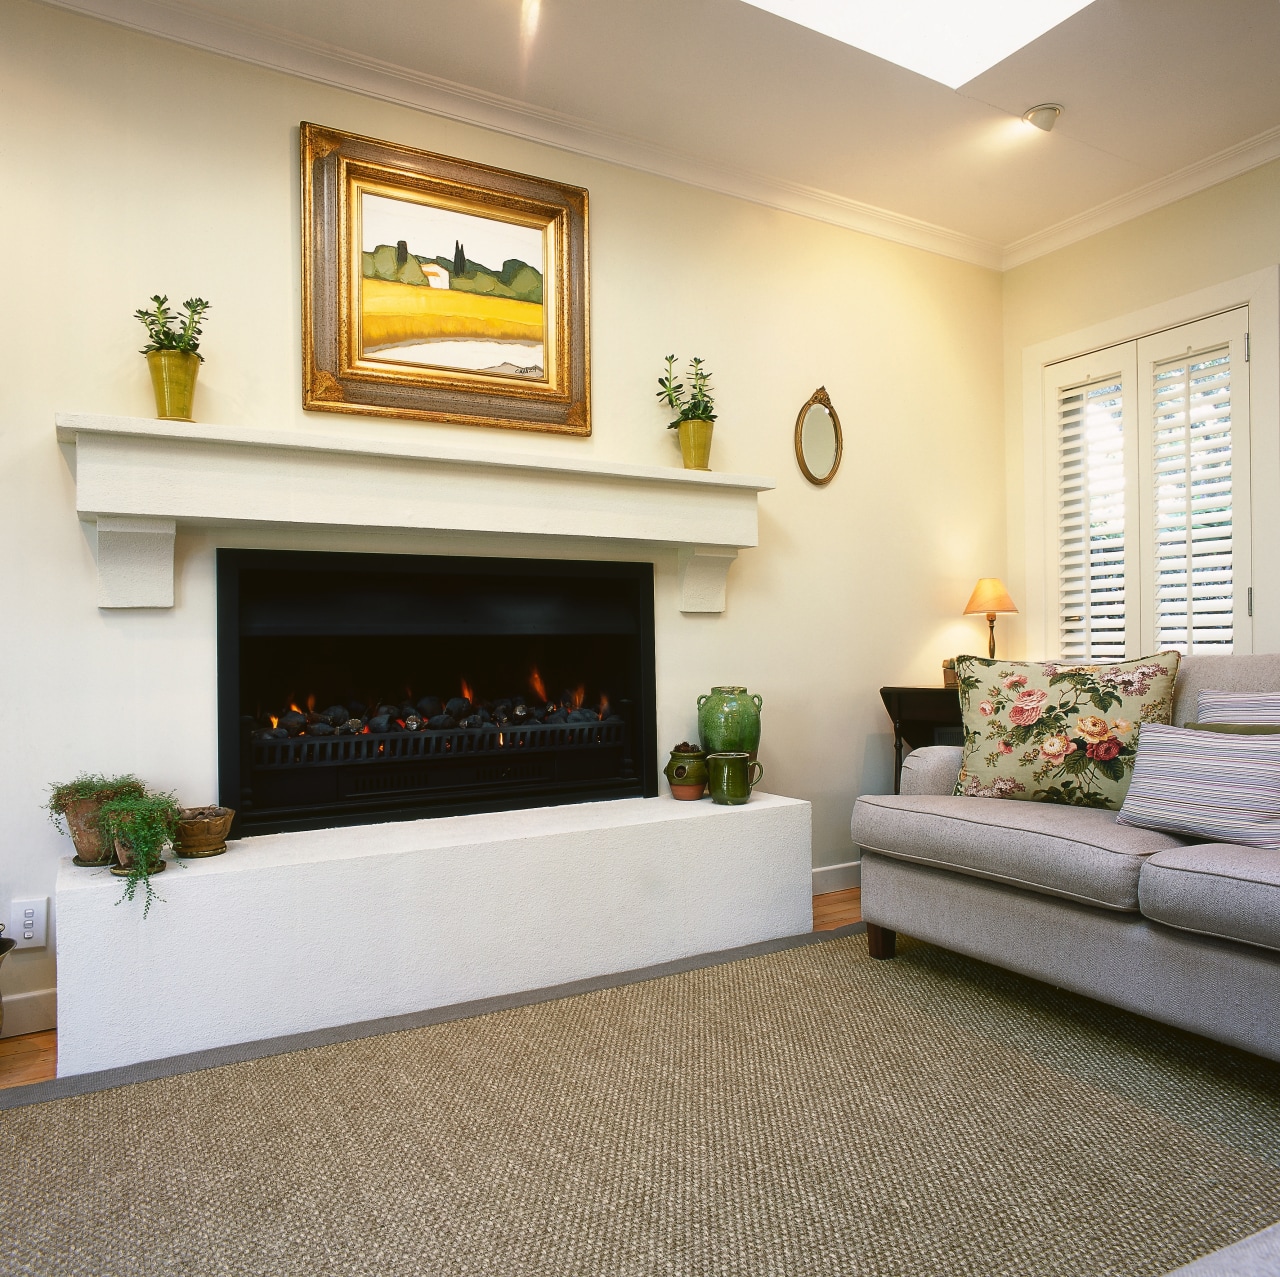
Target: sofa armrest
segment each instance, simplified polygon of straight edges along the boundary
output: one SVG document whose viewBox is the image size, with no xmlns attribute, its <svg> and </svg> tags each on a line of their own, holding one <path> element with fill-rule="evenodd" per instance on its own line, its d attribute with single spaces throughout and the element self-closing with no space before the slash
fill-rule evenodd
<svg viewBox="0 0 1280 1277">
<path fill-rule="evenodd" d="M 914 749 L 903 760 L 900 789 L 902 795 L 949 795 L 954 792 L 961 764 L 963 749 L 958 746 L 932 746 Z"/>
</svg>

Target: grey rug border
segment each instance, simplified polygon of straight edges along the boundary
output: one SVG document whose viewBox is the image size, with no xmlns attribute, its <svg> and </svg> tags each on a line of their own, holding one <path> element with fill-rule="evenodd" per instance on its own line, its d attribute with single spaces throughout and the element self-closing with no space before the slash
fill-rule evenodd
<svg viewBox="0 0 1280 1277">
<path fill-rule="evenodd" d="M 562 984 L 432 1008 L 416 1012 L 220 1047 L 99 1071 L 0 1089 L 0 1110 L 6 1110 L 297 1051 L 419 1028 L 637 983 L 750 958 L 826 942 L 865 931 L 865 921 L 838 928 L 773 939 Z"/>
</svg>

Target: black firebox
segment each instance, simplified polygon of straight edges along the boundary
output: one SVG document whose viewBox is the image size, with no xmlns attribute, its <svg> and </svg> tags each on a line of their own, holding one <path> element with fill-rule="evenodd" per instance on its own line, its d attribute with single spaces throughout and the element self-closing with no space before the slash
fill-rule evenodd
<svg viewBox="0 0 1280 1277">
<path fill-rule="evenodd" d="M 221 550 L 217 554 L 220 802 L 237 810 L 236 835 L 657 794 L 652 566 L 648 564 L 453 557 Z"/>
</svg>

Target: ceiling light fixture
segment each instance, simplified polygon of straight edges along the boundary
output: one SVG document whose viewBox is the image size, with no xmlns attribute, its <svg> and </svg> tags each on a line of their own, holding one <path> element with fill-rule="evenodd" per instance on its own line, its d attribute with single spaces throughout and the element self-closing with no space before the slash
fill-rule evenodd
<svg viewBox="0 0 1280 1277">
<path fill-rule="evenodd" d="M 1063 109 L 1061 105 L 1049 103 L 1033 107 L 1024 112 L 1022 119 L 1027 123 L 1046 132 L 1052 131 L 1062 113 Z"/>
<path fill-rule="evenodd" d="M 1091 0 L 974 0 L 892 0 L 888 3 L 865 0 L 744 0 L 754 6 L 957 89 L 1089 5 Z"/>
</svg>

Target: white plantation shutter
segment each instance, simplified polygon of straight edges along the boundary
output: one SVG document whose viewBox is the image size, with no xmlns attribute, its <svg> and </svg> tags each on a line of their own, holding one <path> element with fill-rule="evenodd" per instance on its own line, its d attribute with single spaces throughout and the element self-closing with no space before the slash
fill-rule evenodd
<svg viewBox="0 0 1280 1277">
<path fill-rule="evenodd" d="M 1133 556 L 1125 547 L 1136 544 L 1132 507 L 1137 495 L 1132 476 L 1136 460 L 1131 420 L 1132 355 L 1122 349 L 1119 359 L 1109 362 L 1112 351 L 1055 365 L 1047 390 L 1056 418 L 1056 529 L 1058 587 L 1057 654 L 1070 660 L 1124 659 L 1131 627 L 1136 621 Z"/>
<path fill-rule="evenodd" d="M 1243 356 L 1248 313 L 1241 309 L 1139 341 L 1139 366 L 1150 378 L 1140 426 L 1148 503 L 1152 515 L 1148 556 L 1152 564 L 1147 591 L 1153 646 L 1197 654 L 1250 651 L 1247 594 L 1249 579 L 1249 496 L 1247 367 Z"/>
<path fill-rule="evenodd" d="M 1061 655 L 1072 658 L 1123 658 L 1125 649 L 1125 484 L 1122 386 L 1118 380 L 1108 379 L 1066 391 L 1059 400 L 1060 484 L 1059 529 Z"/>
<path fill-rule="evenodd" d="M 1116 660 L 1170 648 L 1195 653 L 1251 651 L 1247 602 L 1249 575 L 1247 368 L 1244 360 L 1247 308 L 1045 367 L 1045 403 L 1053 425 L 1051 490 L 1056 493 L 1051 536 L 1055 547 L 1057 655 L 1069 660 Z"/>
</svg>

